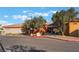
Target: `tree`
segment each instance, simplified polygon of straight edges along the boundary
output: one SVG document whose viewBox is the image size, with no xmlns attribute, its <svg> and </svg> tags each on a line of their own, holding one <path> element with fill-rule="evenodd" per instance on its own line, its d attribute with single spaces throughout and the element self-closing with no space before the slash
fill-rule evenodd
<svg viewBox="0 0 79 59">
<path fill-rule="evenodd" d="M 63 10 L 59 11 L 61 12 L 56 12 L 53 16 L 52 18 L 54 25 L 59 31 L 59 32 L 63 33 L 61 34 L 63 35 L 64 30 L 63 32 L 64 28 L 64 24 L 65 18 L 64 20 L 65 16 L 65 11 Z"/>
<path fill-rule="evenodd" d="M 2 33 L 3 29 L 1 25 L 0 26 L 0 35 Z"/>
<path fill-rule="evenodd" d="M 32 21 L 28 19 L 26 19 L 23 24 L 22 26 L 22 30 L 21 28 L 23 34 L 27 34 L 26 35 L 30 34 L 30 30 L 29 32 L 30 28 L 32 28 L 32 24 L 31 26 L 32 22 Z"/>
<path fill-rule="evenodd" d="M 46 20 L 41 16 L 37 16 L 39 17 L 34 17 L 30 20 L 27 20 L 27 18 L 23 24 L 22 32 L 24 33 L 28 33 L 29 32 L 30 34 L 30 30 L 36 29 L 42 27 L 43 27 L 43 26 L 46 22 Z"/>
<path fill-rule="evenodd" d="M 73 8 L 71 8 L 66 11 L 66 12 L 68 19 L 68 21 L 74 21 L 76 17 L 79 13 L 79 12 L 78 12 Z"/>
<path fill-rule="evenodd" d="M 52 17 L 52 21 L 53 21 L 55 26 L 57 26 L 57 28 L 61 31 L 62 35 L 64 35 L 65 29 L 66 28 L 65 24 L 71 21 L 75 20 L 76 16 L 77 16 L 78 12 L 76 12 L 74 8 L 71 8 L 69 9 L 65 11 L 66 10 L 61 10 L 60 12 L 56 12 Z"/>
</svg>

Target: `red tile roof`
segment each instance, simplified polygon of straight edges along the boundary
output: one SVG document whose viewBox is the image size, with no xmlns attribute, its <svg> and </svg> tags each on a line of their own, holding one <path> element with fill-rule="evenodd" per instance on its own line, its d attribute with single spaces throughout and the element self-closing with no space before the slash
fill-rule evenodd
<svg viewBox="0 0 79 59">
<path fill-rule="evenodd" d="M 14 24 L 12 25 L 8 25 L 2 27 L 4 28 L 22 28 L 22 24 Z"/>
</svg>

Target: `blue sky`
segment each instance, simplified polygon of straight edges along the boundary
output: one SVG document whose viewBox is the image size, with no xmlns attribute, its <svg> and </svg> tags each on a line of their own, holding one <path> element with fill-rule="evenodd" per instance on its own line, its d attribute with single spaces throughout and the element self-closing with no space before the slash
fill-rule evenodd
<svg viewBox="0 0 79 59">
<path fill-rule="evenodd" d="M 57 12 L 55 11 L 66 10 L 70 8 L 68 7 L 0 7 L 0 24 L 4 25 L 13 24 L 23 23 L 25 19 L 31 19 L 31 17 L 39 15 L 43 16 L 47 21 L 49 23 L 51 23 L 51 16 L 55 13 Z M 79 11 L 79 8 L 77 7 L 75 7 L 76 11 Z"/>
</svg>

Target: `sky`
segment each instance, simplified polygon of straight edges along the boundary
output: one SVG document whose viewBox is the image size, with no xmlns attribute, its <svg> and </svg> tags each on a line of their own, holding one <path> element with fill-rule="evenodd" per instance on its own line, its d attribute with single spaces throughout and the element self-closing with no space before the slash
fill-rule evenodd
<svg viewBox="0 0 79 59">
<path fill-rule="evenodd" d="M 35 16 L 43 16 L 44 19 L 49 23 L 53 22 L 51 20 L 52 15 L 58 11 L 62 10 L 66 10 L 70 8 L 68 7 L 0 7 L 0 24 L 5 25 L 18 24 L 22 23 L 26 20 L 30 19 Z M 74 10 L 79 11 L 79 8 L 77 7 L 74 8 L 76 9 Z"/>
</svg>

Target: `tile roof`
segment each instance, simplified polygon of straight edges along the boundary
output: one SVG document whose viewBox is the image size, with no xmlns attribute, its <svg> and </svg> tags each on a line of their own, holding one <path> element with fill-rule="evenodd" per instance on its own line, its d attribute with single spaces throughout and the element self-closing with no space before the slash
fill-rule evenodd
<svg viewBox="0 0 79 59">
<path fill-rule="evenodd" d="M 4 28 L 22 28 L 22 24 L 14 24 L 12 25 L 8 25 L 2 27 Z"/>
</svg>

